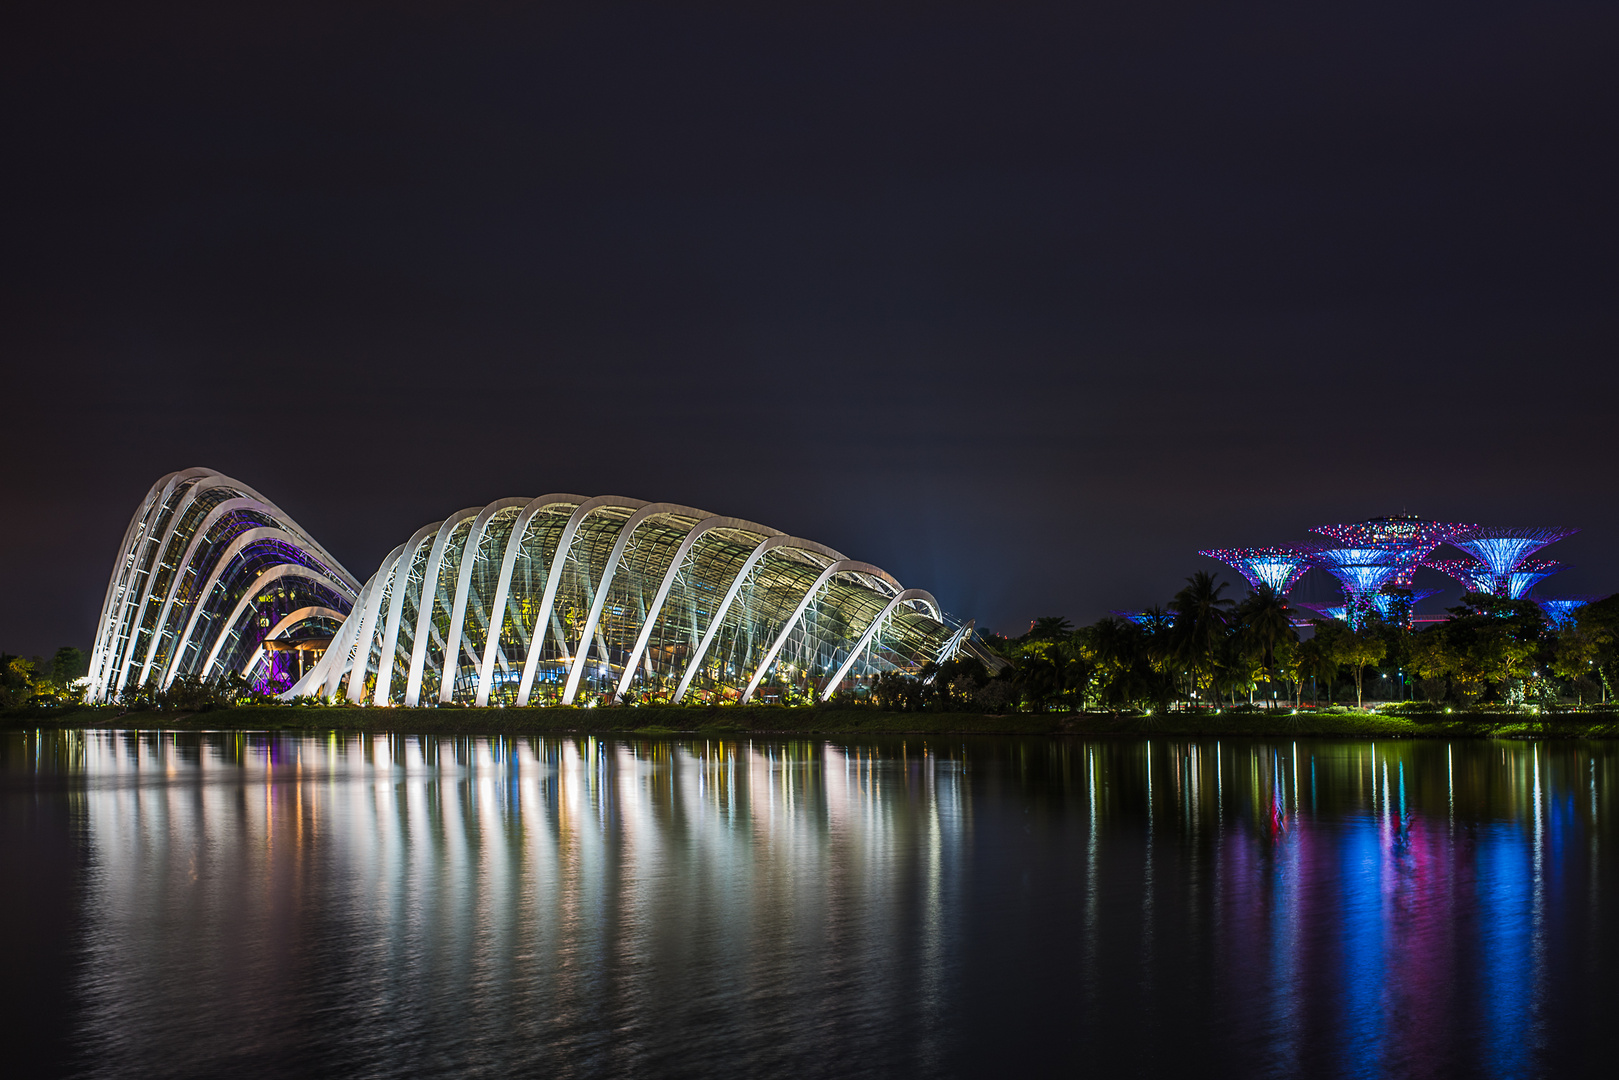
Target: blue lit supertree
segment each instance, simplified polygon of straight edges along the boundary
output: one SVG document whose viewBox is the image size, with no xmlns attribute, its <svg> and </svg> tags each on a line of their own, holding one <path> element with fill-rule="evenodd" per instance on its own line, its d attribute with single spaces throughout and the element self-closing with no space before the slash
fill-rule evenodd
<svg viewBox="0 0 1619 1080">
<path fill-rule="evenodd" d="M 1391 591 L 1386 589 L 1373 594 L 1368 598 L 1372 608 L 1384 621 L 1410 627 L 1412 622 L 1414 605 L 1422 600 L 1438 594 L 1444 590 L 1430 588 L 1422 589 Z"/>
<path fill-rule="evenodd" d="M 1469 557 L 1462 559 L 1436 559 L 1426 561 L 1423 566 L 1443 573 L 1461 583 L 1467 591 L 1490 593 L 1494 591 L 1495 583 L 1489 567 L 1477 559 Z"/>
<path fill-rule="evenodd" d="M 1557 597 L 1532 597 L 1533 601 L 1539 606 L 1551 624 L 1556 627 L 1562 627 L 1573 620 L 1578 609 L 1600 598 L 1592 595 Z"/>
<path fill-rule="evenodd" d="M 1446 542 L 1473 556 L 1487 567 L 1499 585 L 1531 555 L 1548 545 L 1574 534 L 1579 529 L 1559 526 L 1521 528 L 1503 528 L 1474 526 L 1459 530 L 1446 538 Z"/>
<path fill-rule="evenodd" d="M 1346 600 L 1346 618 L 1352 627 L 1359 628 L 1368 614 L 1376 610 L 1375 598 L 1385 587 L 1398 588 L 1398 580 L 1407 580 L 1425 553 L 1421 546 L 1402 546 L 1389 545 L 1328 548 L 1319 551 L 1313 561 L 1340 581 Z"/>
<path fill-rule="evenodd" d="M 1415 516 L 1399 515 L 1369 519 L 1363 522 L 1316 526 L 1309 531 L 1330 537 L 1345 548 L 1354 549 L 1373 548 L 1411 552 L 1411 559 L 1386 583 L 1394 588 L 1409 589 L 1416 569 L 1431 552 L 1454 535 L 1479 527 L 1471 524 L 1428 521 Z"/>
<path fill-rule="evenodd" d="M 1301 543 L 1274 546 L 1200 550 L 1198 554 L 1215 559 L 1237 570 L 1256 591 L 1264 584 L 1280 595 L 1286 595 L 1313 565 L 1312 559 L 1321 545 Z"/>
<path fill-rule="evenodd" d="M 1513 570 L 1506 575 L 1499 591 L 1501 595 L 1514 600 L 1526 598 L 1533 587 L 1546 578 L 1570 567 L 1557 561 L 1548 559 L 1522 562 Z"/>
<path fill-rule="evenodd" d="M 1347 621 L 1348 608 L 1341 604 L 1335 605 L 1316 602 L 1300 601 L 1295 605 L 1314 611 L 1324 619 L 1333 620 Z"/>
</svg>

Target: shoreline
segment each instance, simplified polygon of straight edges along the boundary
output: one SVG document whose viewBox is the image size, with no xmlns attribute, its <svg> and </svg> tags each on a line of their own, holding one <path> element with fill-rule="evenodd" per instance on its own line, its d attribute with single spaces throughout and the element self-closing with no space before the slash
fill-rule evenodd
<svg viewBox="0 0 1619 1080">
<path fill-rule="evenodd" d="M 517 709 L 248 706 L 188 712 L 85 706 L 0 712 L 0 730 L 304 731 L 470 736 L 595 735 L 645 737 L 766 737 L 946 735 L 999 736 L 1342 738 L 1431 738 L 1596 739 L 1619 738 L 1619 714 L 1428 714 L 1412 717 L 1366 713 L 1267 713 L 1171 714 L 1149 717 L 1096 713 L 1004 714 L 892 712 L 865 709 L 768 706 L 588 708 L 550 707 Z"/>
</svg>

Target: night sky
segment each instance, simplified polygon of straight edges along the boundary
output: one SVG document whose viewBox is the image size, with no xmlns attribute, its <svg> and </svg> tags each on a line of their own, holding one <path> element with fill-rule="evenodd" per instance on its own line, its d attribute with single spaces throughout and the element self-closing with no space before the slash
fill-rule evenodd
<svg viewBox="0 0 1619 1080">
<path fill-rule="evenodd" d="M 245 481 L 278 503 L 362 579 L 419 525 L 499 497 L 562 491 L 678 502 L 759 521 L 876 563 L 979 625 L 1016 634 L 1047 613 L 1082 620 L 1166 600 L 1209 547 L 1303 539 L 1308 525 L 1407 511 L 1438 519 L 1582 525 L 1586 531 L 1546 552 L 1578 565 L 1547 591 L 1619 591 L 1613 449 L 1619 10 L 1613 3 L 901 4 L 474 5 L 102 4 L 26 0 L 0 14 L 0 451 L 0 650 L 47 654 L 61 643 L 88 646 L 121 533 L 148 486 L 166 471 L 203 464 Z"/>
</svg>

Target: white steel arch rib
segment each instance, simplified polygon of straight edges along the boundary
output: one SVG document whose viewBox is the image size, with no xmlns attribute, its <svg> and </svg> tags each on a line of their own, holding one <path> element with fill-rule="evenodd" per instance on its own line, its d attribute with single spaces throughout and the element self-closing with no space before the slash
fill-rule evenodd
<svg viewBox="0 0 1619 1080">
<path fill-rule="evenodd" d="M 114 598 L 122 599 L 121 589 L 133 564 L 132 544 L 139 528 L 149 515 L 160 491 L 176 474 L 170 472 L 153 484 L 131 518 L 122 540 L 105 595 L 89 666 L 90 681 L 87 696 L 91 701 L 99 699 L 103 686 L 102 668 L 110 638 L 115 636 L 117 622 L 112 617 Z"/>
<path fill-rule="evenodd" d="M 390 704 L 393 671 L 397 658 L 398 636 L 403 614 L 404 596 L 410 584 L 408 574 L 421 544 L 442 526 L 443 522 L 434 522 L 417 530 L 403 546 L 399 566 L 407 576 L 403 579 L 398 578 L 399 568 L 395 570 L 395 580 L 389 594 L 389 601 L 373 703 L 378 706 Z"/>
<path fill-rule="evenodd" d="M 919 589 L 906 589 L 892 599 L 872 622 L 841 666 L 828 682 L 821 695 L 821 701 L 829 700 L 839 684 L 847 675 L 861 654 L 878 634 L 881 626 L 902 603 L 914 600 L 925 601 L 932 610 L 934 618 L 941 621 L 942 613 L 932 593 Z"/>
<path fill-rule="evenodd" d="M 488 504 L 475 518 L 462 551 L 450 623 L 441 665 L 439 697 L 440 702 L 449 702 L 452 698 L 454 674 L 459 669 L 460 649 L 468 593 L 479 544 L 489 522 L 501 510 L 527 505 L 531 500 L 524 498 L 504 498 Z"/>
<path fill-rule="evenodd" d="M 153 658 L 163 634 L 163 629 L 179 585 L 185 575 L 204 529 L 218 518 L 211 511 L 193 532 L 184 554 L 175 564 L 172 576 L 164 596 L 164 603 L 157 619 L 136 679 L 136 685 L 143 685 L 150 672 Z M 182 501 L 176 508 L 160 551 L 167 549 L 173 534 L 184 515 L 204 491 L 236 486 L 230 478 L 210 471 L 210 475 L 203 477 L 188 488 Z M 155 574 L 148 579 L 148 590 L 155 579 Z"/>
<path fill-rule="evenodd" d="M 319 677 L 311 682 L 307 691 L 329 700 L 336 693 L 345 670 L 344 663 L 358 635 L 360 613 L 377 583 L 374 577 L 367 581 L 347 619 L 343 623 L 321 661 L 305 680 L 310 680 L 319 672 Z M 300 692 L 298 685 L 288 691 L 287 697 L 295 696 Z"/>
<path fill-rule="evenodd" d="M 645 501 L 613 496 L 601 496 L 586 500 L 576 508 L 565 526 L 553 555 L 541 604 L 536 614 L 535 628 L 531 635 L 520 683 L 517 703 L 519 707 L 526 706 L 538 668 L 538 661 L 541 651 L 539 636 L 549 621 L 562 571 L 566 564 L 569 549 L 581 523 L 594 510 L 609 506 L 637 510 L 646 505 Z M 588 641 L 582 641 L 581 648 L 588 649 Z"/>
<path fill-rule="evenodd" d="M 133 628 L 130 617 L 136 575 L 140 562 L 139 554 L 146 545 L 154 542 L 152 531 L 176 485 L 185 477 L 205 470 L 184 470 L 170 473 L 156 484 L 148 495 L 148 501 L 139 523 L 126 544 L 123 565 L 108 616 L 106 635 L 108 646 L 103 654 L 99 684 L 109 699 L 119 691 L 114 685 L 115 669 L 119 662 L 118 640 L 120 629 L 128 630 L 130 637 L 125 639 L 125 650 L 133 648 Z"/>
<path fill-rule="evenodd" d="M 154 544 L 151 569 L 147 573 L 137 601 L 129 604 L 129 591 L 125 592 L 125 607 L 121 610 L 119 621 L 127 627 L 127 639 L 115 678 L 111 683 L 111 694 L 117 694 L 123 689 L 133 662 L 142 617 L 164 552 L 178 523 L 191 502 L 196 484 L 189 484 L 184 491 L 178 491 L 179 486 L 187 481 L 216 478 L 220 475 L 211 470 L 196 468 L 176 473 L 159 501 L 153 524 L 162 516 L 162 509 L 172 494 L 178 499 L 160 536 L 155 538 L 150 532 L 145 534 L 144 542 Z"/>
<path fill-rule="evenodd" d="M 428 632 L 437 598 L 437 583 L 444 550 L 453 531 L 460 523 L 476 516 L 481 508 L 470 507 L 447 517 L 436 536 L 424 571 L 421 598 L 419 602 L 417 622 L 413 643 L 411 664 L 408 673 L 404 704 L 409 707 L 418 706 L 425 661 Z"/>
<path fill-rule="evenodd" d="M 234 558 L 252 543 L 267 539 L 278 539 L 293 545 L 299 543 L 296 536 L 277 526 L 264 526 L 247 530 L 237 536 L 221 555 L 203 588 L 197 594 L 196 605 L 187 624 L 185 632 L 179 637 L 161 686 L 167 687 L 177 674 L 179 659 L 187 648 L 199 621 L 206 611 L 210 595 Z M 319 572 L 309 569 L 311 575 Z"/>
<path fill-rule="evenodd" d="M 335 590 L 335 584 L 327 577 L 300 564 L 284 563 L 271 568 L 254 580 L 254 587 L 243 594 L 234 607 L 230 616 L 222 624 L 206 662 L 200 670 L 199 677 L 207 677 L 224 645 L 229 632 L 258 591 L 272 582 L 281 578 L 291 576 L 301 577 Z"/>
<path fill-rule="evenodd" d="M 854 560 L 840 560 L 825 569 L 808 590 L 758 666 L 739 701 L 744 704 L 748 703 L 759 684 L 810 604 L 821 590 L 839 573 L 861 573 L 879 577 L 898 587 L 896 582 L 884 571 L 874 565 Z"/>
<path fill-rule="evenodd" d="M 618 563 L 634 532 L 649 519 L 658 514 L 669 514 L 695 518 L 700 521 L 708 517 L 707 512 L 678 504 L 650 503 L 640 508 L 625 523 L 618 535 L 604 568 L 581 638 L 581 646 L 572 663 L 561 701 L 562 704 L 571 704 L 576 693 L 590 650 L 590 643 L 605 607 L 608 591 L 615 576 Z"/>
<path fill-rule="evenodd" d="M 385 593 L 390 592 L 389 583 L 397 580 L 397 568 L 405 545 L 401 545 L 385 557 L 374 578 L 378 583 L 363 607 L 364 612 L 358 633 L 356 658 L 350 672 L 347 695 L 349 702 L 356 704 L 362 703 L 365 676 L 371 645 L 375 637 L 376 621 Z M 362 609 L 357 604 L 353 610 L 356 614 Z"/>
<path fill-rule="evenodd" d="M 115 687 L 120 688 L 129 678 L 136 660 L 135 643 L 163 558 L 182 519 L 205 491 L 222 488 L 238 496 L 212 509 L 193 530 L 184 556 L 175 564 L 162 609 L 153 627 L 136 681 L 142 685 L 151 676 L 154 656 L 162 640 L 175 597 L 202 539 L 223 514 L 226 503 L 238 510 L 248 504 L 261 511 L 292 537 L 291 545 L 323 564 L 331 580 L 338 584 L 336 595 L 352 599 L 360 585 L 347 570 L 301 528 L 288 514 L 250 486 L 209 468 L 194 468 L 170 474 L 161 496 L 146 512 L 154 524 L 170 496 L 189 480 L 196 480 L 179 493 L 168 524 L 158 541 L 152 570 L 148 572 L 142 595 L 130 606 L 128 589 L 124 595 L 125 603 L 113 621 L 111 633 L 116 634 L 119 623 L 126 623 L 129 637 Z M 175 677 L 176 652 L 158 675 L 158 683 L 167 686 Z M 199 603 L 206 599 L 206 592 L 199 597 Z"/>
<path fill-rule="evenodd" d="M 256 509 L 274 520 L 277 516 L 273 508 L 259 500 L 246 496 L 225 500 L 210 510 L 195 530 L 167 590 L 164 603 L 157 620 L 137 684 L 144 683 L 148 676 L 172 608 L 197 549 L 215 523 L 227 513 L 241 509 Z M 159 677 L 165 677 L 174 660 L 171 655 Z M 211 477 L 198 483 L 199 488 L 216 478 Z"/>
<path fill-rule="evenodd" d="M 340 623 L 347 617 L 340 611 L 320 606 L 307 606 L 296 610 L 284 616 L 269 630 L 263 641 L 274 641 L 288 627 L 313 617 L 322 616 L 330 618 Z M 255 650 L 240 673 L 244 679 L 250 674 L 253 668 L 266 653 L 262 643 Z"/>
<path fill-rule="evenodd" d="M 774 529 L 738 519 L 716 516 L 700 521 L 682 542 L 668 568 L 648 612 L 634 647 L 626 661 L 623 674 L 614 694 L 615 699 L 623 699 L 627 694 L 637 669 L 674 582 L 691 550 L 703 535 L 715 528 L 725 528 L 757 534 L 767 538 L 785 535 Z"/>
<path fill-rule="evenodd" d="M 478 673 L 475 694 L 475 704 L 480 707 L 487 705 L 490 692 L 490 683 L 501 631 L 505 621 L 505 613 L 511 577 L 524 534 L 535 516 L 548 506 L 563 505 L 578 506 L 589 500 L 584 496 L 562 493 L 553 493 L 531 500 L 520 514 L 508 539 L 503 556 L 501 571 L 490 609 L 490 625 Z"/>
<path fill-rule="evenodd" d="M 758 545 L 734 578 L 702 639 L 698 648 L 689 659 L 672 701 L 677 704 L 682 701 L 710 646 L 723 624 L 724 620 L 750 573 L 770 550 L 780 547 L 790 547 L 814 552 L 828 558 L 834 563 L 844 559 L 842 553 L 809 540 L 783 535 L 768 537 Z"/>
</svg>

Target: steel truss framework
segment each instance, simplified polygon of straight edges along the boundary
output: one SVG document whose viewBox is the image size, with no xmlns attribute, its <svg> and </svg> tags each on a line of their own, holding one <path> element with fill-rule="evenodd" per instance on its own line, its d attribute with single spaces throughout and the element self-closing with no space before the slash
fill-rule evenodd
<svg viewBox="0 0 1619 1080">
<path fill-rule="evenodd" d="M 294 652 L 264 650 L 265 640 L 320 638 L 333 634 L 351 611 L 360 584 L 287 515 L 249 486 L 209 469 L 194 468 L 168 474 L 153 484 L 128 525 L 109 582 L 91 654 L 87 700 L 104 702 L 117 699 L 125 690 L 165 689 L 181 676 L 212 677 L 225 671 L 243 675 L 264 688 L 279 689 L 291 681 Z"/>
<path fill-rule="evenodd" d="M 1000 663 L 948 620 L 930 593 L 904 588 L 883 570 L 811 541 L 789 536 L 769 527 L 677 504 L 558 493 L 471 507 L 424 527 L 382 561 L 319 663 L 284 696 L 314 695 L 376 705 L 459 702 L 472 705 L 591 704 L 624 701 L 749 701 L 758 696 L 829 696 L 889 671 L 912 672 L 964 650 L 996 668 Z"/>
</svg>

